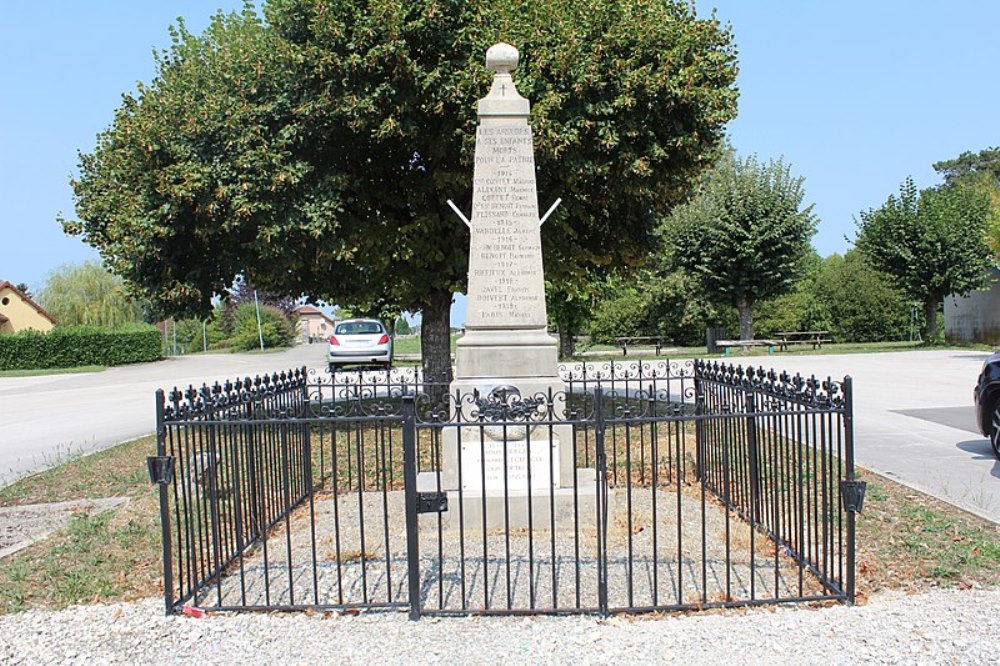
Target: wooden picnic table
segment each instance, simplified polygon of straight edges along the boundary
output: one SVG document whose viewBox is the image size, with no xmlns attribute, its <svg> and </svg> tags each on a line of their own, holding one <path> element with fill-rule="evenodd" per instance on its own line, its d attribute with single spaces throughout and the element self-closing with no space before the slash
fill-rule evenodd
<svg viewBox="0 0 1000 666">
<path fill-rule="evenodd" d="M 628 346 L 645 343 L 652 343 L 655 347 L 655 353 L 657 356 L 661 355 L 663 338 L 655 336 L 629 336 L 625 337 L 616 337 L 615 341 L 622 348 L 623 356 L 627 356 L 628 352 Z"/>
<path fill-rule="evenodd" d="M 828 337 L 830 331 L 822 330 L 817 331 L 796 331 L 776 332 L 775 335 L 778 338 L 781 351 L 786 351 L 789 344 L 811 344 L 814 349 L 821 348 L 822 344 L 832 342 Z"/>
</svg>

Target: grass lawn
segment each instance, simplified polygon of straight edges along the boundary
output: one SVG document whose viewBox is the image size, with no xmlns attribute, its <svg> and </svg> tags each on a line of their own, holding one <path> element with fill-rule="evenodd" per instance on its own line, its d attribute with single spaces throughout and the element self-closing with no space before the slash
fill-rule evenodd
<svg viewBox="0 0 1000 666">
<path fill-rule="evenodd" d="M 0 371 L 0 378 L 9 377 L 19 377 L 42 376 L 64 374 L 70 374 L 100 372 L 106 370 L 106 366 L 96 365 L 86 365 L 68 368 L 25 369 L 17 370 L 6 370 Z"/>
<path fill-rule="evenodd" d="M 0 507 L 92 497 L 125 496 L 131 500 L 114 511 L 97 516 L 76 516 L 67 528 L 0 562 L 0 612 L 7 613 L 33 608 L 60 608 L 80 603 L 134 599 L 162 594 L 162 566 L 157 491 L 148 481 L 144 458 L 154 452 L 155 441 L 150 436 L 77 459 L 0 489 Z M 861 478 L 869 482 L 864 511 L 858 518 L 858 598 L 861 603 L 870 595 L 886 588 L 913 591 L 935 586 L 1000 585 L 1000 527 L 870 472 L 861 472 Z"/>
<path fill-rule="evenodd" d="M 67 528 L 13 555 L 0 560 L 0 613 L 33 608 L 60 608 L 75 604 L 114 600 L 130 600 L 158 594 L 162 588 L 162 561 L 157 493 L 149 483 L 145 467 L 145 456 L 155 453 L 155 438 L 146 437 L 103 451 L 78 458 L 0 489 L 0 506 L 7 506 L 113 496 L 129 497 L 130 501 L 115 510 L 94 516 L 82 514 L 73 517 Z"/>
<path fill-rule="evenodd" d="M 393 350 L 395 354 L 421 354 L 421 338 L 418 336 L 407 336 L 405 337 L 397 337 L 393 343 Z M 452 334 L 450 340 L 450 349 L 454 352 L 458 335 Z"/>
</svg>

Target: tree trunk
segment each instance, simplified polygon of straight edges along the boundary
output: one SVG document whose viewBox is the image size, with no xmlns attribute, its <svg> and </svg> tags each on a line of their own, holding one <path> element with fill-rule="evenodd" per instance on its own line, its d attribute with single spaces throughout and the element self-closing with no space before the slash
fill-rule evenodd
<svg viewBox="0 0 1000 666">
<path fill-rule="evenodd" d="M 741 297 L 737 299 L 737 307 L 739 315 L 740 331 L 740 340 L 753 340 L 753 303 L 747 297 Z"/>
<path fill-rule="evenodd" d="M 925 322 L 924 343 L 931 344 L 936 341 L 937 331 L 937 317 L 938 305 L 940 300 L 937 296 L 933 295 L 928 297 L 924 304 L 925 316 Z"/>
<path fill-rule="evenodd" d="M 450 312 L 452 301 L 452 293 L 445 290 L 436 290 L 431 295 L 422 312 L 421 331 L 421 344 L 422 364 L 425 382 L 447 385 L 452 381 L 452 372 L 450 346 Z"/>
<path fill-rule="evenodd" d="M 575 337 L 573 331 L 561 326 L 558 330 L 559 342 L 559 357 L 562 359 L 571 359 L 575 354 Z"/>
</svg>

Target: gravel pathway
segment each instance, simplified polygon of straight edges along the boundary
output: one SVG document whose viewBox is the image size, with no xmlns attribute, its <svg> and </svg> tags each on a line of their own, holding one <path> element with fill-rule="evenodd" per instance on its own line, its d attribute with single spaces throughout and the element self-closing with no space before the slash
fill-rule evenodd
<svg viewBox="0 0 1000 666">
<path fill-rule="evenodd" d="M 681 493 L 665 490 L 636 489 L 629 502 L 621 489 L 611 503 L 608 542 L 608 583 L 610 607 L 641 607 L 677 603 L 687 604 L 821 594 L 823 590 L 815 578 L 789 558 L 776 554 L 773 542 L 758 534 L 751 549 L 752 530 L 740 518 L 691 491 Z M 260 546 L 216 586 L 209 587 L 195 605 L 220 607 L 291 604 L 393 603 L 407 598 L 407 554 L 402 491 L 367 494 L 317 500 L 313 509 L 316 525 L 314 541 L 308 505 L 299 509 L 290 521 L 290 536 L 283 523 L 276 528 L 266 550 Z M 551 532 L 543 522 L 528 539 L 527 530 L 512 530 L 509 539 L 501 529 L 487 533 L 437 528 L 436 516 L 426 515 L 420 533 L 422 603 L 425 608 L 453 610 L 496 608 L 598 608 L 597 541 L 594 527 L 582 525 L 578 541 L 573 529 Z"/>
<path fill-rule="evenodd" d="M 719 664 L 721 658 L 748 664 L 801 663 L 843 664 L 870 663 L 974 664 L 996 663 L 1000 648 L 995 619 L 1000 616 L 1000 589 L 988 590 L 939 590 L 912 596 L 897 593 L 877 595 L 864 607 L 835 606 L 819 609 L 787 607 L 663 617 L 641 616 L 602 620 L 592 617 L 471 618 L 425 619 L 413 624 L 401 613 L 374 613 L 357 616 L 329 614 L 217 614 L 203 619 L 164 616 L 159 599 L 129 604 L 82 606 L 58 612 L 35 611 L 0 617 L 0 664 L 62 663 L 66 664 L 195 663 L 226 664 L 248 660 L 257 663 L 513 663 L 640 663 Z"/>
</svg>

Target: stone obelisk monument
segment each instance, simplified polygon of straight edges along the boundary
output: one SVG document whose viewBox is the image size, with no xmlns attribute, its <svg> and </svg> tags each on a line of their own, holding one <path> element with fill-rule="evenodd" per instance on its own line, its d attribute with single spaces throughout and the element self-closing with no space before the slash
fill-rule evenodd
<svg viewBox="0 0 1000 666">
<path fill-rule="evenodd" d="M 565 386 L 558 374 L 557 340 L 548 335 L 538 203 L 528 101 L 518 94 L 511 73 L 518 65 L 518 50 L 501 42 L 488 49 L 485 63 L 495 74 L 490 92 L 479 101 L 472 204 L 466 332 L 458 341 L 452 394 L 488 396 L 496 390 L 519 392 L 522 398 L 556 396 L 553 414 L 562 418 Z M 459 500 L 467 528 L 481 525 L 485 510 L 488 527 L 524 527 L 530 503 L 536 524 L 549 525 L 552 505 L 557 515 L 573 516 L 573 498 L 593 493 L 594 470 L 574 470 L 572 426 L 565 425 L 499 428 L 479 426 L 445 428 L 441 487 L 449 492 L 449 522 L 454 518 Z M 462 407 L 467 418 L 475 419 L 475 411 Z"/>
<path fill-rule="evenodd" d="M 557 371 L 557 341 L 548 334 L 540 234 L 539 213 L 528 101 L 517 93 L 511 74 L 518 61 L 517 49 L 501 42 L 487 50 L 487 67 L 496 72 L 490 92 L 478 104 L 479 126 L 477 132 L 472 206 L 466 332 L 456 345 L 456 388 L 481 388 L 498 378 L 509 379 L 525 395 L 551 387 L 563 390 Z"/>
</svg>

